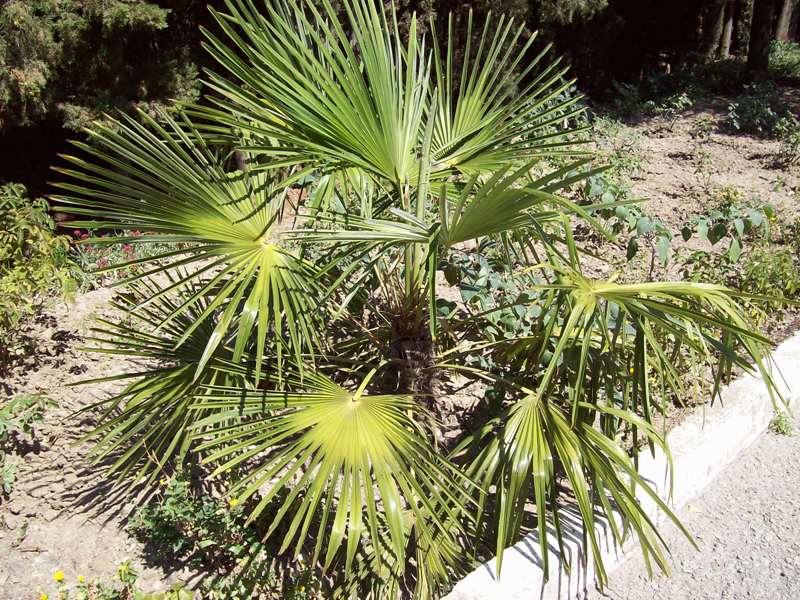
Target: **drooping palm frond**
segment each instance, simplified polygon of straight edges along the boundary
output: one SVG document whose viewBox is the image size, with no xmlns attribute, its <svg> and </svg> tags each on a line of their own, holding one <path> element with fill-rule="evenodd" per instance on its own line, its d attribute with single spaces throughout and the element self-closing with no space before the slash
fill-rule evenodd
<svg viewBox="0 0 800 600">
<path fill-rule="evenodd" d="M 653 487 L 638 474 L 634 460 L 618 443 L 595 428 L 594 421 L 597 414 L 612 415 L 639 429 L 649 442 L 669 452 L 664 440 L 649 423 L 629 412 L 606 406 L 581 403 L 583 414 L 577 423 L 572 423 L 569 414 L 556 406 L 554 402 L 529 391 L 527 395 L 516 401 L 504 415 L 467 438 L 455 451 L 456 455 L 466 451 L 469 458 L 467 472 L 479 482 L 483 491 L 498 486 L 491 512 L 487 506 L 488 495 L 482 495 L 479 517 L 496 527 L 496 561 L 500 573 L 505 549 L 515 542 L 526 519 L 528 502 L 533 502 L 538 533 L 544 573 L 549 573 L 549 523 L 560 548 L 564 543 L 560 509 L 564 503 L 559 491 L 560 477 L 567 484 L 581 517 L 600 584 L 605 584 L 606 576 L 600 549 L 602 533 L 596 522 L 600 514 L 607 521 L 615 543 L 621 545 L 631 531 L 638 537 L 649 570 L 651 558 L 665 572 L 669 571 L 665 556 L 665 544 L 653 522 L 640 505 L 635 491 L 638 487 L 649 497 L 686 533 L 681 524 Z"/>
<path fill-rule="evenodd" d="M 121 313 L 117 319 L 101 319 L 87 340 L 94 344 L 90 351 L 134 361 L 137 370 L 113 376 L 84 381 L 79 384 L 120 383 L 120 389 L 83 410 L 103 410 L 97 427 L 84 437 L 96 441 L 89 455 L 96 462 L 106 462 L 109 476 L 132 485 L 150 485 L 175 465 L 180 466 L 192 448 L 192 425 L 206 414 L 190 410 L 196 396 L 204 394 L 202 386 L 216 384 L 247 385 L 246 369 L 231 364 L 231 352 L 218 347 L 199 379 L 195 377 L 197 365 L 204 353 L 207 341 L 214 328 L 213 323 L 203 322 L 179 348 L 175 349 L 176 342 L 204 311 L 207 300 L 200 300 L 167 324 L 157 333 L 152 333 L 183 301 L 179 293 L 161 295 L 142 309 L 130 313 L 132 308 L 155 295 L 163 284 L 176 280 L 168 276 L 159 284 L 151 279 L 136 281 L 111 305 Z M 191 291 L 184 289 L 182 293 L 189 296 Z M 224 364 L 224 373 L 218 370 Z"/>
<path fill-rule="evenodd" d="M 542 308 L 541 335 L 508 341 L 506 353 L 518 370 L 529 371 L 536 385 L 512 405 L 502 417 L 465 439 L 456 453 L 471 451 L 468 473 L 479 481 L 483 490 L 497 485 L 497 511 L 481 515 L 497 528 L 498 570 L 506 547 L 514 542 L 523 524 L 526 502 L 534 502 L 543 560 L 547 562 L 547 520 L 551 520 L 558 542 L 562 544 L 556 487 L 559 475 L 567 481 L 583 520 L 601 586 L 605 580 L 594 513 L 599 509 L 611 526 L 616 543 L 622 543 L 626 531 L 637 535 L 649 567 L 652 558 L 661 570 L 668 571 L 662 539 L 635 497 L 634 488 L 644 491 L 675 523 L 680 524 L 652 486 L 637 474 L 635 456 L 641 442 L 668 452 L 664 434 L 656 431 L 654 414 L 665 411 L 665 404 L 687 396 L 685 373 L 678 372 L 682 363 L 694 368 L 693 380 L 702 380 L 705 365 L 718 364 L 712 378 L 714 394 L 732 365 L 748 371 L 758 370 L 775 402 L 779 400 L 768 363 L 770 342 L 751 329 L 732 291 L 713 285 L 677 282 L 623 284 L 590 280 L 572 268 L 554 263 L 547 265 L 556 272 L 556 283 L 537 286 L 543 296 L 535 300 Z M 616 438 L 626 434 L 634 453 L 630 455 Z"/>
<path fill-rule="evenodd" d="M 214 296 L 174 342 L 177 349 L 204 323 L 214 320 L 215 325 L 196 368 L 195 376 L 199 376 L 218 347 L 231 331 L 236 331 L 235 354 L 237 361 L 252 336 L 256 338 L 256 361 L 259 366 L 268 341 L 280 357 L 289 352 L 296 361 L 302 353 L 319 344 L 315 298 L 320 296 L 311 266 L 276 241 L 275 229 L 289 183 L 274 172 L 227 172 L 217 152 L 204 141 L 190 123 L 161 112 L 159 121 L 141 114 L 142 124 L 126 116 L 89 129 L 90 143 L 75 142 L 77 146 L 92 158 L 91 162 L 75 156 L 63 157 L 75 167 L 56 169 L 73 180 L 54 184 L 67 193 L 53 197 L 65 212 L 86 217 L 72 225 L 94 229 L 141 230 L 154 235 L 86 239 L 93 244 L 127 243 L 140 244 L 160 242 L 177 243 L 183 247 L 109 266 L 105 270 L 141 265 L 148 268 L 118 284 L 178 268 L 186 269 L 183 275 L 136 306 L 144 306 L 173 290 L 193 285 L 192 290 L 156 327 L 162 329 L 207 296 Z M 202 279 L 202 287 L 192 284 Z"/>
</svg>

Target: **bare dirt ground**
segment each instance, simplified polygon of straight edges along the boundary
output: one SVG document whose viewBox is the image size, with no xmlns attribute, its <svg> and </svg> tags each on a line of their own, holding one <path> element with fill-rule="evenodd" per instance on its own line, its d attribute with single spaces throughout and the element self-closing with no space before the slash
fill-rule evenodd
<svg viewBox="0 0 800 600">
<path fill-rule="evenodd" d="M 81 347 L 96 318 L 113 312 L 108 304 L 113 296 L 113 290 L 102 288 L 82 295 L 72 306 L 60 305 L 47 312 L 23 334 L 30 337 L 37 351 L 0 383 L 4 388 L 2 394 L 45 393 L 59 406 L 46 412 L 44 422 L 36 429 L 41 445 L 25 455 L 9 501 L 0 505 L 0 600 L 20 600 L 39 597 L 37 587 L 55 597 L 52 575 L 58 570 L 65 572 L 66 582 L 75 583 L 77 575 L 113 582 L 118 564 L 129 558 L 140 575 L 141 587 L 146 590 L 164 589 L 165 582 L 178 576 L 147 568 L 141 558 L 141 546 L 124 532 L 117 506 L 103 506 L 97 493 L 98 473 L 87 466 L 84 457 L 89 446 L 77 440 L 93 428 L 94 420 L 92 413 L 70 416 L 76 411 L 96 401 L 113 390 L 114 383 L 67 387 L 67 383 L 125 372 L 134 366 L 106 356 L 83 351 Z"/>
<path fill-rule="evenodd" d="M 134 366 L 79 349 L 96 317 L 108 313 L 113 291 L 101 289 L 80 296 L 75 305 L 54 307 L 26 332 L 38 350 L 0 384 L 2 396 L 41 391 L 57 402 L 59 407 L 48 412 L 39 430 L 41 446 L 25 456 L 10 500 L 0 505 L 0 600 L 19 600 L 38 597 L 37 586 L 53 594 L 53 572 L 63 569 L 69 582 L 79 575 L 111 581 L 121 560 L 130 558 L 140 574 L 141 587 L 146 590 L 164 589 L 169 581 L 186 575 L 146 568 L 141 546 L 124 531 L 121 517 L 99 504 L 100 495 L 92 495 L 100 476 L 83 462 L 88 446 L 77 441 L 94 426 L 92 414 L 69 416 L 107 394 L 114 384 L 67 387 L 68 382 L 121 373 Z M 613 576 L 608 597 L 617 599 L 742 598 L 800 598 L 800 509 L 796 494 L 800 486 L 800 437 L 786 438 L 766 436 L 683 514 L 689 529 L 697 534 L 701 550 L 698 555 L 674 535 L 675 577 L 669 583 L 662 576 L 648 584 L 640 563 L 634 560 Z M 690 131 L 695 121 L 704 116 L 719 121 L 724 117 L 726 102 L 720 98 L 683 114 L 670 131 L 660 119 L 644 120 L 633 127 L 641 136 L 641 153 L 648 164 L 632 183 L 635 195 L 649 199 L 644 210 L 675 228 L 710 202 L 706 183 L 698 181 L 696 157 Z M 779 216 L 798 215 L 799 166 L 782 171 L 773 164 L 778 142 L 714 131 L 705 145 L 712 166 L 710 181 L 715 185 L 731 185 L 778 207 Z"/>
<path fill-rule="evenodd" d="M 669 529 L 665 537 L 672 552 L 673 575 L 669 577 L 659 574 L 650 580 L 641 556 L 635 555 L 611 574 L 605 593 L 593 591 L 587 595 L 587 600 L 700 600 L 713 599 L 794 600 L 800 597 L 800 459 L 800 433 L 788 437 L 767 432 L 722 472 L 704 492 L 679 512 L 679 516 L 693 536 L 699 550 L 695 550 L 676 528 Z M 794 422 L 800 426 L 800 417 Z"/>
<path fill-rule="evenodd" d="M 709 191 L 715 187 L 731 186 L 744 192 L 746 200 L 754 196 L 776 207 L 779 217 L 788 218 L 800 214 L 800 205 L 796 194 L 800 183 L 800 165 L 782 166 L 775 161 L 780 145 L 778 141 L 727 132 L 724 125 L 729 100 L 724 98 L 706 100 L 681 114 L 671 129 L 665 118 L 644 119 L 632 128 L 642 135 L 640 142 L 641 156 L 646 162 L 645 170 L 634 177 L 632 188 L 635 197 L 643 198 L 645 212 L 660 219 L 677 233 L 680 227 L 688 218 L 706 208 L 712 199 Z M 702 118 L 713 122 L 713 128 L 706 142 L 698 143 L 692 138 L 691 131 Z M 785 95 L 787 108 L 800 112 L 798 105 L 798 90 L 786 90 Z M 698 150 L 708 152 L 707 169 L 698 169 L 700 159 Z"/>
</svg>

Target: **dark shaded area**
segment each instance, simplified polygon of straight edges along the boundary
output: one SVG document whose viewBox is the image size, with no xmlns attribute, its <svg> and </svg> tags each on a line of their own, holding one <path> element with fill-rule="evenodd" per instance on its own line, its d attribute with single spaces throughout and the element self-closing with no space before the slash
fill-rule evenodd
<svg viewBox="0 0 800 600">
<path fill-rule="evenodd" d="M 48 192 L 47 181 L 54 176 L 49 166 L 57 159 L 57 155 L 69 150 L 68 140 L 84 138 L 82 134 L 65 129 L 58 118 L 49 118 L 33 125 L 21 127 L 13 127 L 3 130 L 0 145 L 0 181 L 17 182 L 24 182 L 31 197 L 38 197 Z"/>
</svg>

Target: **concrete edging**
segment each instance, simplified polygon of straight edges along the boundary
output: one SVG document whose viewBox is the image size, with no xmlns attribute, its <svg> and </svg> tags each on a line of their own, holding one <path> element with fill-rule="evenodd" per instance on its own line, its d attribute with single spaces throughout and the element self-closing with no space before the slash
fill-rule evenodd
<svg viewBox="0 0 800 600">
<path fill-rule="evenodd" d="M 669 433 L 669 441 L 674 467 L 674 483 L 671 506 L 677 510 L 702 491 L 720 472 L 765 431 L 774 415 L 773 405 L 760 377 L 744 374 L 722 390 L 722 402 L 716 401 L 713 407 L 694 413 Z M 594 584 L 594 574 L 590 559 L 588 569 L 579 569 L 584 550 L 581 543 L 581 523 L 578 513 L 566 509 L 564 517 L 568 524 L 564 532 L 567 562 L 574 566 L 569 575 L 559 567 L 559 552 L 551 541 L 550 580 L 543 586 L 543 570 L 538 555 L 538 536 L 533 532 L 506 550 L 501 578 L 497 579 L 493 559 L 476 569 L 459 582 L 443 600 L 571 600 Z M 773 354 L 777 371 L 773 377 L 788 401 L 800 396 L 800 332 L 784 341 Z M 640 473 L 657 488 L 664 498 L 666 488 L 666 456 L 660 452 L 653 456 L 648 451 L 640 456 Z M 605 567 L 609 574 L 627 560 L 631 554 L 638 551 L 638 544 L 630 540 L 623 548 L 614 547 L 610 532 L 602 550 Z M 661 524 L 665 518 L 651 499 L 639 496 L 649 516 Z"/>
</svg>

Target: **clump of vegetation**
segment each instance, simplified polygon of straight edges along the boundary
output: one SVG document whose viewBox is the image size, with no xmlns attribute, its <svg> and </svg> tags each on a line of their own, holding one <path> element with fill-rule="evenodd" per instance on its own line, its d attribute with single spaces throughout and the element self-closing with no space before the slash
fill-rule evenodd
<svg viewBox="0 0 800 600">
<path fill-rule="evenodd" d="M 770 223 L 775 220 L 775 211 L 771 204 L 761 202 L 756 199 L 746 202 L 740 191 L 730 187 L 715 190 L 715 206 L 705 213 L 695 216 L 682 226 L 681 234 L 685 242 L 694 236 L 713 245 L 727 242 L 727 250 L 729 258 L 734 263 L 738 261 L 746 241 L 752 239 L 768 239 L 770 234 Z"/>
<path fill-rule="evenodd" d="M 595 116 L 592 123 L 600 160 L 609 169 L 602 175 L 607 178 L 611 178 L 617 183 L 641 173 L 645 166 L 645 161 L 641 155 L 641 134 L 618 120 L 607 116 Z"/>
<path fill-rule="evenodd" d="M 8 184 L 0 187 L 0 369 L 21 350 L 16 344 L 18 337 L 15 333 L 21 322 L 30 317 L 54 298 L 65 298 L 76 289 L 68 258 L 69 238 L 56 234 L 54 222 L 48 211 L 48 203 L 43 199 L 29 199 L 24 186 L 17 184 Z"/>
<path fill-rule="evenodd" d="M 56 404 L 43 394 L 20 394 L 0 404 L 0 483 L 2 487 L 0 497 L 9 495 L 12 491 L 18 467 L 18 454 L 23 451 L 26 444 L 33 444 L 36 440 L 36 425 L 42 422 L 46 411 Z"/>
<path fill-rule="evenodd" d="M 800 121 L 793 114 L 787 114 L 778 121 L 775 128 L 775 133 L 780 143 L 780 148 L 777 156 L 778 162 L 784 165 L 790 165 L 797 164 L 800 160 Z"/>
<path fill-rule="evenodd" d="M 789 436 L 794 435 L 796 428 L 795 430 L 794 422 L 790 414 L 785 411 L 779 411 L 770 423 L 769 428 L 771 432 L 782 435 Z"/>
<path fill-rule="evenodd" d="M 74 229 L 73 233 L 73 243 L 70 256 L 76 266 L 75 275 L 79 288 L 83 291 L 133 278 L 142 273 L 142 266 L 135 261 L 148 257 L 157 256 L 171 252 L 178 252 L 185 244 L 167 244 L 156 242 L 133 244 L 129 242 L 143 236 L 142 232 L 135 230 L 112 232 Z M 151 235 L 146 240 L 156 237 Z"/>
<path fill-rule="evenodd" d="M 773 40 L 770 46 L 769 59 L 769 64 L 770 72 L 774 77 L 792 80 L 800 80 L 800 45 L 796 41 L 782 40 Z"/>
<path fill-rule="evenodd" d="M 261 543 L 262 533 L 252 524 L 246 524 L 242 506 L 236 498 L 230 498 L 225 502 L 194 492 L 188 478 L 181 473 L 167 480 L 162 480 L 163 487 L 156 500 L 138 510 L 129 521 L 128 527 L 138 539 L 145 544 L 148 557 L 158 563 L 177 561 L 202 570 L 206 575 L 203 581 L 203 597 L 212 600 L 245 600 L 251 597 L 293 599 L 317 597 L 321 592 L 321 583 L 312 569 L 298 569 L 278 575 L 269 568 L 275 566 L 274 555 Z"/>
<path fill-rule="evenodd" d="M 733 100 L 728 106 L 728 113 L 725 123 L 729 128 L 739 132 L 774 138 L 778 135 L 780 122 L 785 119 L 790 119 L 794 118 L 786 108 L 784 102 L 775 85 L 769 81 L 745 86 L 744 92 Z"/>
<path fill-rule="evenodd" d="M 572 201 L 568 192 L 598 174 L 582 140 L 585 109 L 561 70 L 521 27 L 507 20 L 486 22 L 481 49 L 456 41 L 455 18 L 421 42 L 413 17 L 405 39 L 382 1 L 344 0 L 345 12 L 308 0 L 296 3 L 266 2 L 266 16 L 247 1 L 227 4 L 229 15 L 217 15 L 222 38 L 208 34 L 208 47 L 216 66 L 209 103 L 95 125 L 89 130 L 88 162 L 69 156 L 58 198 L 62 210 L 80 215 L 74 228 L 151 231 L 162 242 L 187 245 L 126 262 L 144 268 L 117 302 L 126 315 L 97 329 L 98 351 L 146 359 L 144 370 L 124 375 L 128 386 L 106 400 L 93 457 L 108 460 L 120 484 L 151 484 L 190 458 L 201 458 L 251 523 L 266 523 L 256 542 L 205 501 L 179 501 L 177 486 L 166 508 L 141 514 L 143 527 L 169 546 L 194 555 L 230 562 L 231 534 L 241 535 L 242 557 L 259 556 L 264 544 L 273 544 L 280 559 L 325 575 L 326 597 L 437 597 L 477 561 L 495 554 L 501 571 L 505 549 L 530 528 L 538 528 L 544 570 L 567 525 L 558 509 L 564 486 L 573 495 L 600 585 L 606 581 L 597 513 L 620 525 L 610 530 L 616 544 L 632 533 L 650 562 L 666 570 L 667 556 L 654 524 L 630 492 L 632 484 L 678 523 L 655 489 L 637 473 L 634 452 L 644 446 L 667 448 L 655 418 L 686 393 L 686 374 L 712 391 L 733 366 L 760 373 L 772 393 L 767 342 L 753 330 L 736 294 L 720 286 L 682 282 L 622 283 L 588 276 L 574 231 L 578 222 L 604 240 L 612 237 L 595 215 L 624 203 Z M 458 376 L 489 384 L 491 391 L 471 416 L 451 408 L 448 387 Z M 280 222 L 293 184 L 312 175 L 315 184 L 295 227 Z M 151 241 L 142 236 L 118 241 L 135 245 Z M 227 159 L 233 147 L 241 159 L 233 168 Z M 456 422 L 456 429 L 443 436 L 444 421 Z"/>
<path fill-rule="evenodd" d="M 117 569 L 117 583 L 109 584 L 96 579 L 90 581 L 83 575 L 78 575 L 74 583 L 68 582 L 65 573 L 59 569 L 52 575 L 56 585 L 56 592 L 53 598 L 59 600 L 191 600 L 195 599 L 195 594 L 182 583 L 177 581 L 169 590 L 161 592 L 145 592 L 137 585 L 139 574 L 132 566 L 128 559 L 119 565 Z M 39 600 L 49 600 L 50 596 L 40 589 L 39 594 Z"/>
</svg>

